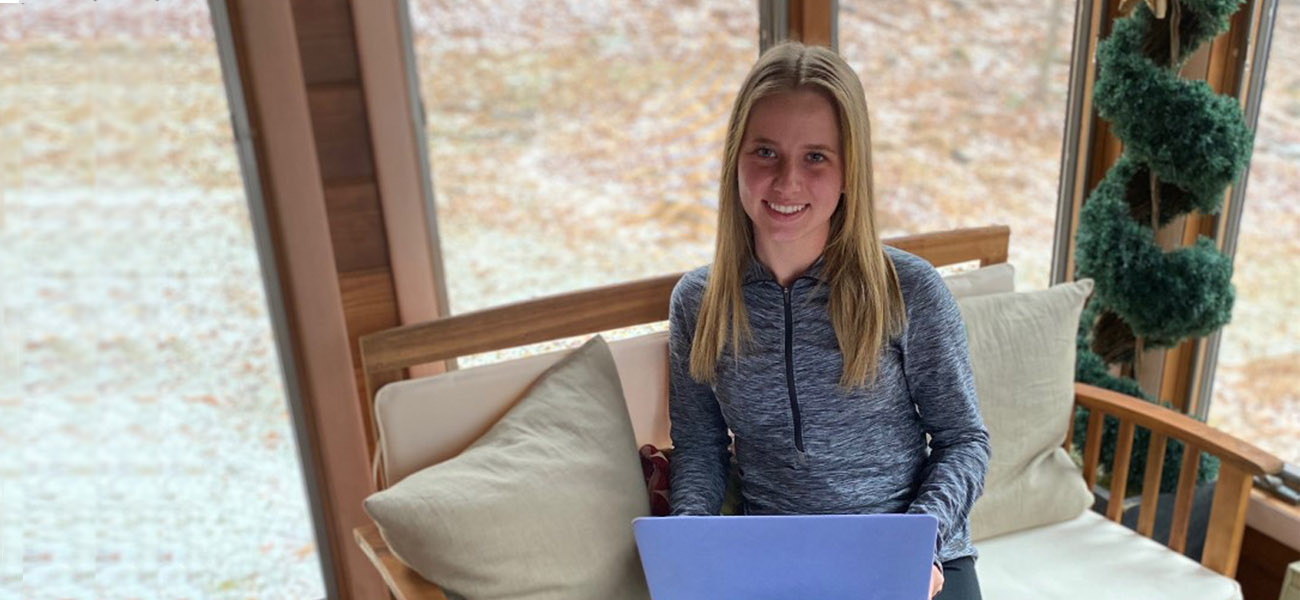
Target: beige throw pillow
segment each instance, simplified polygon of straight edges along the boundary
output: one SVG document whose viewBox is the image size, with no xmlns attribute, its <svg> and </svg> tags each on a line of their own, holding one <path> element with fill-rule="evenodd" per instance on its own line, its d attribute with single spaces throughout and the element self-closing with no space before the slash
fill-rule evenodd
<svg viewBox="0 0 1300 600">
<path fill-rule="evenodd" d="M 1092 281 L 1086 279 L 1040 291 L 972 297 L 959 300 L 968 335 L 971 362 L 981 413 L 990 435 L 991 456 L 982 497 L 974 504 L 970 516 L 971 538 L 975 541 L 1006 533 L 1077 518 L 1093 501 L 1075 464 L 1061 447 L 1072 410 L 1075 355 L 1075 335 L 1083 303 L 1092 290 Z"/>
<path fill-rule="evenodd" d="M 633 432 L 614 360 L 604 340 L 598 335 L 546 371 L 500 421 L 458 456 L 410 475 L 392 487 L 367 497 L 364 509 L 378 525 L 387 544 L 399 558 L 425 578 L 466 599 L 646 599 L 648 594 L 634 540 L 631 521 L 650 512 Z"/>
<path fill-rule="evenodd" d="M 955 299 L 999 293 L 1006 293 L 1015 291 L 1014 268 L 1010 263 L 999 263 L 972 270 L 943 276 L 943 281 Z"/>
</svg>

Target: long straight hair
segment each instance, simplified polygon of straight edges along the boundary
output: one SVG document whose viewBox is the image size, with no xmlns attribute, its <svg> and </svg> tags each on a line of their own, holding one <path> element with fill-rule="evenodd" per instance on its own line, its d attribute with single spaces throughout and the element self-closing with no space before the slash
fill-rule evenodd
<svg viewBox="0 0 1300 600">
<path fill-rule="evenodd" d="M 840 56 L 826 48 L 790 42 L 765 51 L 748 74 L 734 102 L 727 129 L 720 182 L 718 226 L 714 258 L 697 318 L 690 360 L 690 374 L 696 381 L 714 383 L 718 359 L 729 344 L 737 360 L 752 340 L 742 289 L 745 270 L 755 256 L 752 225 L 739 199 L 738 164 L 741 144 L 752 108 L 761 98 L 798 90 L 810 90 L 822 94 L 837 108 L 845 191 L 831 217 L 822 273 L 830 284 L 828 309 L 843 361 L 839 387 L 846 389 L 875 382 L 880 348 L 903 331 L 906 315 L 895 269 L 880 244 L 875 223 L 869 116 L 863 86 L 854 72 Z"/>
</svg>

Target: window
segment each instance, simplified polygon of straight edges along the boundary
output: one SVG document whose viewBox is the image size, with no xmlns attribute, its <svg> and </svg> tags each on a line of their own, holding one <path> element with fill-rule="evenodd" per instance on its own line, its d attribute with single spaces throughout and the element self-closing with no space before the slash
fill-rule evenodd
<svg viewBox="0 0 1300 600">
<path fill-rule="evenodd" d="M 324 586 L 243 188 L 207 2 L 29 2 L 0 6 L 0 126 L 4 127 L 0 274 L 4 320 L 0 394 L 0 597 L 81 597 L 322 598 Z"/>
<path fill-rule="evenodd" d="M 1290 463 L 1300 463 L 1300 309 L 1294 301 L 1300 296 L 1300 215 L 1294 203 L 1300 192 L 1300 5 L 1279 1 L 1266 70 L 1266 75 L 1234 261 L 1233 281 L 1237 292 L 1231 323 L 1222 330 L 1208 422 L 1277 455 Z"/>
<path fill-rule="evenodd" d="M 696 3 L 660 2 L 542 3 L 520 0 L 485 3 L 415 0 L 409 2 L 417 68 L 427 121 L 427 136 L 451 312 L 459 313 L 550 294 L 691 269 L 712 261 L 722 137 L 735 93 L 758 53 L 758 16 L 753 3 L 711 0 Z"/>
<path fill-rule="evenodd" d="M 1048 286 L 1057 203 L 1060 160 L 1069 82 L 1069 67 L 1075 3 L 1064 0 L 981 3 L 974 2 L 910 3 L 877 0 L 839 4 L 840 50 L 862 79 L 871 111 L 876 206 L 882 237 L 1002 223 L 1012 229 L 1009 261 L 1017 268 L 1017 288 L 1036 289 Z"/>
</svg>

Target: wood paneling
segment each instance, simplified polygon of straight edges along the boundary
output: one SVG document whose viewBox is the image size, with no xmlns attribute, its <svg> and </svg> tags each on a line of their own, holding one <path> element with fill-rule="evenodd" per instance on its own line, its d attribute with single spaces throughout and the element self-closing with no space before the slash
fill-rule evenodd
<svg viewBox="0 0 1300 600">
<path fill-rule="evenodd" d="M 388 267 L 389 263 L 388 247 L 384 238 L 384 225 L 378 190 L 372 182 L 363 181 L 353 184 L 332 185 L 325 188 L 325 199 L 329 217 L 332 243 L 335 251 L 336 267 L 340 273 Z"/>
<path fill-rule="evenodd" d="M 357 53 L 354 41 L 352 20 L 347 0 L 292 0 L 295 24 L 305 81 L 308 86 L 336 83 L 355 82 L 360 80 Z"/>
<path fill-rule="evenodd" d="M 357 391 L 357 399 L 367 398 L 364 376 L 360 373 L 361 357 L 358 340 L 363 335 L 399 326 L 400 324 L 391 273 L 387 267 L 376 269 L 339 273 L 343 309 L 346 316 L 348 345 L 352 359 L 352 372 L 360 376 L 354 376 L 354 387 Z M 358 399 L 358 408 L 361 412 L 366 438 L 366 449 L 373 448 L 376 439 L 373 423 L 373 416 L 367 404 Z"/>
<path fill-rule="evenodd" d="M 787 6 L 788 38 L 809 45 L 832 46 L 832 21 L 834 17 L 832 0 L 789 0 Z"/>
<path fill-rule="evenodd" d="M 391 272 L 386 268 L 339 273 L 342 303 L 345 314 L 349 315 L 348 322 L 348 335 L 351 348 L 357 349 L 357 339 L 364 335 L 400 325 L 393 290 Z M 359 353 L 354 352 L 355 364 L 360 364 Z"/>
<path fill-rule="evenodd" d="M 1244 533 L 1240 558 L 1237 568 L 1236 579 L 1241 584 L 1243 596 L 1246 600 L 1274 600 L 1278 598 L 1288 564 L 1300 560 L 1300 551 L 1286 545 L 1258 530 L 1248 527 Z"/>
<path fill-rule="evenodd" d="M 374 169 L 363 93 L 359 84 L 343 84 L 326 86 L 313 86 L 307 90 L 321 175 L 325 182 L 374 180 Z"/>
</svg>

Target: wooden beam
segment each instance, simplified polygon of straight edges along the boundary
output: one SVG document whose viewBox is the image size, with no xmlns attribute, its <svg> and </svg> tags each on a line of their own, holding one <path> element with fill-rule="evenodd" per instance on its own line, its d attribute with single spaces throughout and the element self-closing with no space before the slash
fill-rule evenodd
<svg viewBox="0 0 1300 600">
<path fill-rule="evenodd" d="M 1063 281 L 1072 281 L 1074 277 L 1075 230 L 1079 221 L 1079 214 L 1082 204 L 1091 190 L 1095 187 L 1093 154 L 1097 145 L 1112 139 L 1106 122 L 1096 118 L 1092 101 L 1096 75 L 1096 61 L 1091 59 L 1095 54 L 1097 44 L 1103 36 L 1097 33 L 1108 27 L 1112 21 L 1110 10 L 1114 10 L 1110 2 L 1092 2 L 1086 18 L 1090 20 L 1088 30 L 1094 33 L 1083 42 L 1083 47 L 1076 47 L 1073 52 L 1085 54 L 1089 59 L 1083 62 L 1085 71 L 1080 106 L 1081 115 L 1077 117 L 1081 124 L 1075 152 L 1075 161 L 1073 165 L 1063 165 L 1063 169 L 1072 169 L 1074 173 L 1074 186 L 1071 192 L 1070 207 L 1071 215 Z"/>
<path fill-rule="evenodd" d="M 834 4 L 833 0 L 788 0 L 787 8 L 788 38 L 792 40 L 797 40 L 809 45 L 819 45 L 833 48 L 833 34 Z"/>
<path fill-rule="evenodd" d="M 376 178 L 379 189 L 395 297 L 401 324 L 428 321 L 448 314 L 446 287 L 431 188 L 422 149 L 424 131 L 418 115 L 422 107 L 413 103 L 417 97 L 407 74 L 415 69 L 404 43 L 400 0 L 352 0 L 352 8 L 356 25 L 356 36 L 368 117 L 376 162 L 381 165 Z M 435 368 L 416 375 L 432 374 L 440 370 Z"/>
<path fill-rule="evenodd" d="M 1205 68 L 1202 76 L 1216 92 L 1237 98 L 1243 107 L 1246 100 L 1246 82 L 1241 78 L 1243 63 L 1249 59 L 1248 50 L 1252 34 L 1257 30 L 1259 1 L 1247 0 L 1232 17 L 1229 31 L 1202 47 L 1205 51 Z M 1168 398 L 1174 406 L 1185 412 L 1194 413 L 1198 407 L 1194 405 L 1199 394 L 1200 376 L 1204 366 L 1204 338 L 1183 341 L 1166 354 L 1160 394 L 1162 399 Z M 1216 240 L 1221 249 L 1223 230 L 1221 216 L 1229 209 L 1232 191 L 1231 185 L 1224 193 L 1222 209 L 1215 215 L 1196 213 L 1189 214 L 1183 224 L 1181 246 L 1193 245 L 1200 235 Z"/>
<path fill-rule="evenodd" d="M 368 521 L 360 503 L 371 490 L 360 408 L 353 376 L 341 295 L 304 74 L 295 32 L 294 16 L 288 3 L 253 0 L 231 0 L 227 5 L 249 119 L 283 311 L 286 316 L 287 344 L 294 370 L 285 374 L 301 402 L 301 427 L 308 435 L 310 474 L 325 530 L 317 540 L 323 555 L 333 560 L 333 569 L 325 572 L 327 587 L 343 598 L 378 598 L 384 593 L 383 581 L 372 571 L 365 556 L 352 542 L 352 529 Z"/>
</svg>

